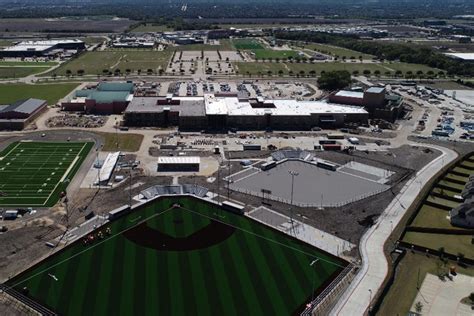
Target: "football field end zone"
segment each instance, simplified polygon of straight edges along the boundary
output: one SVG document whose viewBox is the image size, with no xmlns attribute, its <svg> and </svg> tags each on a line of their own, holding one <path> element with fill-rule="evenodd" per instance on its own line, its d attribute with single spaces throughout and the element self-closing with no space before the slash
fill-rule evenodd
<svg viewBox="0 0 474 316">
<path fill-rule="evenodd" d="M 81 144 L 82 148 L 77 153 L 67 169 L 64 171 L 63 178 L 68 178 L 72 180 L 76 172 L 77 172 L 88 155 L 94 144 L 94 142 L 89 141 L 59 142 L 53 142 L 55 141 L 48 142 L 25 140 L 15 142 L 7 146 L 1 153 L 7 152 L 7 154 L 2 156 L 3 159 L 12 153 L 21 143 L 28 144 L 35 143 L 56 144 L 58 148 L 64 147 L 64 150 L 69 150 L 68 146 Z M 56 202 L 55 200 L 59 195 L 60 190 L 66 188 L 68 184 L 58 180 L 53 190 L 49 194 L 47 198 L 42 198 L 41 197 L 41 202 L 36 200 L 40 199 L 40 198 L 36 196 L 24 197 L 20 198 L 16 197 L 12 197 L 12 199 L 23 201 L 19 203 L 0 203 L 0 206 L 5 206 L 10 207 L 14 206 L 42 207 L 48 207 L 53 206 Z M 37 156 L 41 156 L 40 152 Z M 31 155 L 32 158 L 35 155 Z"/>
<path fill-rule="evenodd" d="M 334 258 L 330 260 L 334 263 L 344 263 L 340 270 L 335 271 L 332 276 L 325 275 L 323 279 L 328 281 L 323 284 L 318 285 L 322 292 L 330 283 L 331 285 L 343 269 L 343 266 L 347 266 L 347 262 L 339 258 Z M 117 217 L 120 218 L 126 216 L 134 216 L 133 214 L 137 210 L 142 210 L 143 204 L 149 204 L 148 200 L 146 203 L 142 203 L 136 207 L 132 208 L 135 209 L 130 211 L 125 211 L 123 216 Z M 140 223 L 148 220 L 154 216 L 161 215 L 161 211 L 160 214 L 156 213 L 144 219 L 141 219 L 128 227 L 126 228 L 129 229 L 136 227 Z M 17 276 L 11 280 L 19 280 L 19 278 L 30 270 L 35 268 L 38 266 L 36 265 L 21 273 Z M 188 196 L 183 196 L 179 197 L 175 197 L 171 200 L 179 202 L 184 197 L 190 197 Z M 212 206 L 217 206 L 210 201 L 199 199 Z M 318 252 L 322 253 L 324 252 L 310 245 L 310 248 Z M 60 253 L 67 248 L 63 248 L 53 255 L 53 256 Z M 152 203 L 159 201 L 162 197 L 157 197 L 157 199 L 150 202 Z M 53 268 L 51 267 L 47 267 L 45 271 Z M 104 229 L 105 226 L 103 226 L 99 229 Z M 92 248 L 89 248 L 84 251 L 90 250 Z M 317 253 L 311 255 L 315 255 L 318 256 L 318 253 Z M 157 212 L 156 206 L 154 212 Z M 122 232 L 119 232 L 118 235 L 121 235 Z M 116 234 L 110 238 L 116 237 Z M 308 291 L 309 298 L 311 294 Z M 303 305 L 301 310 L 305 309 Z M 169 197 L 165 197 L 165 199 L 169 199 Z M 112 223 L 116 221 L 113 219 Z M 287 237 L 292 237 L 290 236 L 284 235 Z M 296 240 L 300 243 L 302 241 Z M 44 263 L 43 261 L 38 264 Z M 316 292 L 315 297 L 318 295 Z M 262 225 L 259 222 L 258 225 Z M 44 260 L 48 260 L 50 257 Z M 209 212 L 213 211 L 211 209 Z M 280 234 L 282 232 L 277 232 Z M 107 225 L 111 223 L 107 223 Z M 70 244 L 73 245 L 74 243 Z"/>
</svg>

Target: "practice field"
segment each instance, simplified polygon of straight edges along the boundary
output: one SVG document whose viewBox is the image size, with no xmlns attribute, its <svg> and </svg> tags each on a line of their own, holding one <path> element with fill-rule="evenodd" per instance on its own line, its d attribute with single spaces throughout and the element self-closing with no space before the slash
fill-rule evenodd
<svg viewBox="0 0 474 316">
<path fill-rule="evenodd" d="M 332 171 L 318 167 L 314 164 L 297 160 L 290 160 L 279 164 L 275 167 L 266 171 L 256 171 L 253 174 L 240 179 L 234 180 L 230 187 L 231 189 L 256 196 L 262 196 L 262 189 L 272 191 L 266 197 L 286 203 L 291 203 L 291 180 L 290 170 L 298 174 L 294 179 L 294 186 L 293 203 L 297 205 L 306 206 L 337 206 L 346 204 L 381 192 L 389 188 L 389 186 L 341 171 Z"/>
<path fill-rule="evenodd" d="M 71 72 L 71 75 L 77 75 L 80 70 L 84 71 L 83 75 L 102 75 L 109 71 L 113 73 L 117 70 L 124 74 L 128 68 L 133 73 L 140 69 L 144 74 L 149 68 L 156 72 L 159 69 L 166 69 L 168 63 L 172 54 L 171 50 L 158 51 L 146 50 L 137 50 L 121 49 L 123 50 L 99 51 L 87 52 L 72 60 L 63 64 L 58 68 L 46 75 L 50 75 L 55 74 L 63 76 L 67 74 L 68 70 Z"/>
<path fill-rule="evenodd" d="M 63 83 L 59 84 L 0 84 L 0 104 L 9 104 L 18 101 L 19 99 L 32 98 L 42 99 L 47 100 L 48 104 L 52 105 L 57 103 L 59 99 L 63 98 L 79 85 L 76 83 Z"/>
<path fill-rule="evenodd" d="M 5 206 L 52 206 L 57 202 L 60 192 L 65 189 L 87 155 L 92 147 L 94 143 L 78 142 L 69 142 L 65 143 L 55 142 L 16 142 L 7 147 L 1 154 L 0 163 L 0 205 Z"/>
<path fill-rule="evenodd" d="M 24 293 L 38 302 L 61 314 L 68 315 L 291 315 L 302 311 L 307 303 L 327 286 L 348 264 L 344 261 L 245 217 L 224 211 L 213 204 L 189 197 L 162 197 L 109 224 L 110 234 L 102 227 L 103 238 L 96 232 L 94 241 L 79 240 L 28 270 L 8 281 L 6 285 Z M 177 202 L 181 206 L 173 207 Z"/>
<path fill-rule="evenodd" d="M 254 39 L 247 39 L 243 38 L 245 39 L 234 39 L 232 42 L 234 46 L 237 50 L 248 50 L 263 49 L 265 48 L 258 40 Z"/>
<path fill-rule="evenodd" d="M 278 59 L 291 58 L 295 58 L 299 55 L 296 51 L 290 50 L 282 50 L 262 49 L 255 49 L 251 51 L 253 52 L 256 59 L 273 59 L 280 58 Z"/>
</svg>

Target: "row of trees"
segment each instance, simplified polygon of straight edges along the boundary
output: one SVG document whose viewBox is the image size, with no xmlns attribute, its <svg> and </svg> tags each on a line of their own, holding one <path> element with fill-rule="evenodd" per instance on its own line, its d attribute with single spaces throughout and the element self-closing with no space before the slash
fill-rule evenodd
<svg viewBox="0 0 474 316">
<path fill-rule="evenodd" d="M 113 71 L 109 69 L 103 69 L 101 74 L 105 76 L 117 75 L 121 75 L 122 73 L 121 69 L 117 68 L 113 70 Z M 65 75 L 68 77 L 75 75 L 82 76 L 86 74 L 86 71 L 83 69 L 78 69 L 77 71 L 73 72 L 72 70 L 68 69 L 65 71 Z M 151 75 L 157 73 L 161 75 L 165 74 L 163 69 L 159 69 L 156 73 L 154 69 L 147 69 L 145 74 Z M 134 72 L 132 69 L 125 69 L 125 74 L 128 75 Z M 145 72 L 140 69 L 139 69 L 135 72 L 139 75 L 143 74 Z M 93 73 L 96 75 L 100 75 L 100 73 Z M 57 74 L 53 74 L 54 77 Z"/>
<path fill-rule="evenodd" d="M 453 59 L 430 48 L 400 43 L 384 43 L 373 41 L 362 40 L 355 36 L 346 36 L 315 32 L 297 32 L 281 31 L 275 33 L 275 36 L 280 39 L 329 44 L 346 48 L 375 56 L 380 59 L 384 60 L 399 61 L 409 63 L 414 63 L 427 65 L 434 68 L 442 69 L 450 74 L 461 76 L 474 76 L 474 64 Z"/>
</svg>

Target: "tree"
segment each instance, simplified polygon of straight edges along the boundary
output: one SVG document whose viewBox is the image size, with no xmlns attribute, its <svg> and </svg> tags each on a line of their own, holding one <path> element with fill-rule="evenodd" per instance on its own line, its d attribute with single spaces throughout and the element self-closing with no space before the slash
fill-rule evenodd
<svg viewBox="0 0 474 316">
<path fill-rule="evenodd" d="M 309 70 L 309 73 L 311 77 L 315 77 L 316 73 L 316 71 L 315 70 L 311 70 L 310 72 Z"/>
<path fill-rule="evenodd" d="M 268 69 L 267 74 L 269 77 L 272 75 L 272 71 L 270 70 L 269 71 Z"/>
<path fill-rule="evenodd" d="M 318 84 L 321 89 L 330 91 L 335 90 L 341 89 L 347 87 L 351 82 L 351 76 L 349 72 L 344 70 L 345 71 L 339 71 L 321 72 L 321 76 L 318 80 Z"/>
<path fill-rule="evenodd" d="M 149 75 L 153 74 L 153 69 L 147 69 L 147 74 Z"/>
<path fill-rule="evenodd" d="M 305 74 L 305 71 L 303 70 L 302 69 L 299 73 L 301 77 L 302 75 L 302 78 Z"/>
<path fill-rule="evenodd" d="M 422 314 L 421 313 L 423 309 L 423 305 L 419 300 L 415 305 L 415 310 L 418 314 Z"/>
<path fill-rule="evenodd" d="M 109 73 L 109 70 L 107 69 L 103 69 L 102 72 L 105 76 L 106 75 Z"/>
<path fill-rule="evenodd" d="M 81 76 L 84 74 L 84 70 L 82 69 L 78 69 L 77 72 L 78 75 Z"/>
<path fill-rule="evenodd" d="M 380 76 L 381 73 L 380 70 L 375 70 L 374 73 L 376 76 Z"/>
<path fill-rule="evenodd" d="M 474 302 L 474 292 L 471 292 L 469 296 L 469 298 L 473 304 Z"/>
<path fill-rule="evenodd" d="M 65 71 L 67 77 L 71 76 L 72 72 L 71 70 L 67 69 L 66 72 Z"/>
<path fill-rule="evenodd" d="M 396 76 L 400 76 L 404 73 L 400 70 L 396 70 L 395 74 Z"/>
<path fill-rule="evenodd" d="M 367 69 L 365 69 L 364 71 L 363 69 L 363 74 L 367 76 L 371 74 L 371 71 Z"/>
<path fill-rule="evenodd" d="M 359 74 L 359 71 L 357 70 L 355 70 L 351 73 L 356 76 Z"/>
</svg>

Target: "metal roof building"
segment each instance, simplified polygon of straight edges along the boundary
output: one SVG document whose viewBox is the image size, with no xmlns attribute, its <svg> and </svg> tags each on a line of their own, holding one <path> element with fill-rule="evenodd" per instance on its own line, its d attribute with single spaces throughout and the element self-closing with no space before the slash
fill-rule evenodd
<svg viewBox="0 0 474 316">
<path fill-rule="evenodd" d="M 200 157 L 174 157 L 165 156 L 163 157 L 158 157 L 158 171 L 161 172 L 198 172 L 200 164 Z"/>
</svg>

